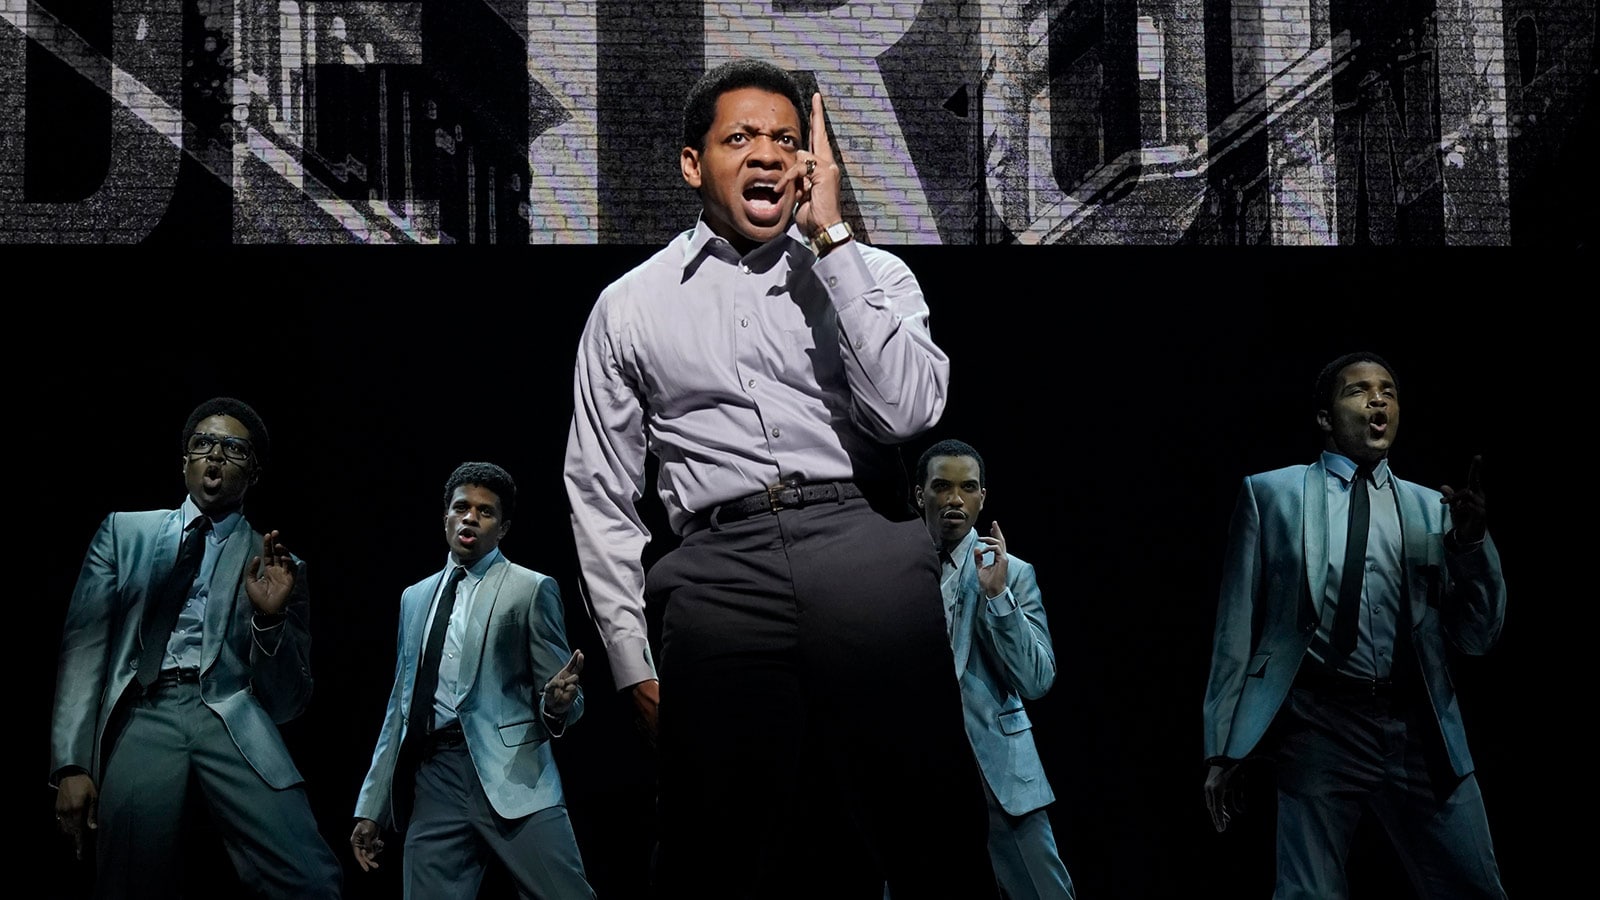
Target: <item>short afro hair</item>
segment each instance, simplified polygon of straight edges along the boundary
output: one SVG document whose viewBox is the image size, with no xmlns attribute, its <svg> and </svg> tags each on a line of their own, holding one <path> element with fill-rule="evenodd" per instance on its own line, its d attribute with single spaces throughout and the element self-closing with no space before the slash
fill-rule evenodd
<svg viewBox="0 0 1600 900">
<path fill-rule="evenodd" d="M 271 441 L 265 425 L 258 413 L 250 406 L 242 401 L 229 397 L 216 397 L 202 403 L 191 412 L 180 436 L 180 450 L 187 455 L 189 438 L 194 433 L 200 422 L 212 416 L 223 415 L 235 418 L 248 432 L 256 467 L 260 469 L 265 467 L 271 456 Z"/>
<path fill-rule="evenodd" d="M 954 439 L 945 439 L 936 443 L 923 452 L 916 465 L 916 486 L 921 487 L 926 485 L 930 463 L 933 458 L 942 456 L 955 457 L 965 456 L 975 459 L 978 465 L 980 488 L 986 488 L 986 465 L 980 453 L 968 443 Z"/>
<path fill-rule="evenodd" d="M 510 474 L 498 465 L 485 462 L 467 462 L 460 465 L 452 472 L 445 485 L 443 499 L 444 508 L 449 508 L 456 489 L 464 485 L 477 485 L 488 489 L 495 493 L 499 501 L 502 522 L 511 522 L 515 511 L 516 497 L 516 485 Z"/>
<path fill-rule="evenodd" d="M 1399 386 L 1399 379 L 1394 367 L 1379 355 L 1369 351 L 1357 351 L 1341 355 L 1325 365 L 1317 377 L 1314 389 L 1314 411 L 1319 412 L 1331 408 L 1336 381 L 1340 373 L 1347 367 L 1358 363 L 1369 362 L 1379 365 L 1387 371 L 1397 390 Z"/>
<path fill-rule="evenodd" d="M 809 139 L 809 104 L 799 83 L 788 71 L 765 61 L 752 59 L 736 59 L 713 68 L 700 78 L 688 93 L 683 111 L 684 146 L 704 151 L 708 132 L 715 120 L 717 102 L 723 94 L 743 88 L 754 87 L 784 96 L 794 105 L 800 124 L 800 141 L 805 145 Z"/>
</svg>

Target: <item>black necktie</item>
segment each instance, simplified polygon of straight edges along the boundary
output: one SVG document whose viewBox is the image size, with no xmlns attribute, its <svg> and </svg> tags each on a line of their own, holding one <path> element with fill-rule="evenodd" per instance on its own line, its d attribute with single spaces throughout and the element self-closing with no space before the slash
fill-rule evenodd
<svg viewBox="0 0 1600 900">
<path fill-rule="evenodd" d="M 434 698 L 438 683 L 438 672 L 449 621 L 456 599 L 456 591 L 466 572 L 465 567 L 455 566 L 448 579 L 431 622 L 423 654 L 417 670 L 408 719 L 408 740 L 420 741 L 432 729 Z"/>
<path fill-rule="evenodd" d="M 147 688 L 156 680 L 165 657 L 170 637 L 199 570 L 204 554 L 204 540 L 212 525 L 209 518 L 202 516 L 188 527 L 172 570 L 146 603 L 141 628 L 142 651 L 136 674 L 140 686 Z"/>
<path fill-rule="evenodd" d="M 1348 527 L 1338 600 L 1332 630 L 1332 645 L 1337 655 L 1342 658 L 1354 651 L 1357 642 L 1361 600 L 1364 582 L 1370 513 L 1368 482 L 1372 469 L 1370 463 L 1358 467 L 1350 488 Z"/>
</svg>

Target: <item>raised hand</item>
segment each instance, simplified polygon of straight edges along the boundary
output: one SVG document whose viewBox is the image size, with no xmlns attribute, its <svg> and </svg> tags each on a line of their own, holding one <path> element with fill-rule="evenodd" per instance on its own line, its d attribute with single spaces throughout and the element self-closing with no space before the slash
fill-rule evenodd
<svg viewBox="0 0 1600 900">
<path fill-rule="evenodd" d="M 282 612 L 293 590 L 296 577 L 296 563 L 284 545 L 278 542 L 279 531 L 273 530 L 263 537 L 262 551 L 260 555 L 252 558 L 247 571 L 245 587 L 247 596 L 259 612 L 264 615 L 276 615 Z"/>
<path fill-rule="evenodd" d="M 799 185 L 795 220 L 807 238 L 814 236 L 817 231 L 843 221 L 840 199 L 841 170 L 836 161 L 828 139 L 821 93 L 813 93 L 810 123 L 810 150 L 798 151 L 795 164 L 784 172 L 776 188 L 781 195 L 791 181 Z"/>
<path fill-rule="evenodd" d="M 545 714 L 557 719 L 563 718 L 574 702 L 579 690 L 579 677 L 583 667 L 584 658 L 581 650 L 574 650 L 567 664 L 551 678 L 544 687 L 544 710 Z"/>
<path fill-rule="evenodd" d="M 990 536 L 979 536 L 973 548 L 974 562 L 977 567 L 978 580 L 987 600 L 998 596 L 1006 590 L 1007 586 L 1008 563 L 1006 553 L 1006 542 L 997 521 L 991 523 Z M 992 562 L 988 565 L 984 565 L 985 557 L 992 554 Z"/>
<path fill-rule="evenodd" d="M 1458 542 L 1470 544 L 1482 540 L 1486 532 L 1486 504 L 1481 480 L 1482 464 L 1481 455 L 1475 455 L 1470 464 L 1466 489 L 1457 490 L 1448 485 L 1441 485 L 1441 502 L 1450 506 L 1454 537 Z"/>
</svg>

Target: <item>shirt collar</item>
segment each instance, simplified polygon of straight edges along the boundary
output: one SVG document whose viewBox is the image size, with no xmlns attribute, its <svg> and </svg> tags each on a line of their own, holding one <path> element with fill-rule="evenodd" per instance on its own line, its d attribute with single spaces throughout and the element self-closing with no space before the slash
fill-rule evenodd
<svg viewBox="0 0 1600 900">
<path fill-rule="evenodd" d="M 941 549 L 941 560 L 946 560 L 957 569 L 964 569 L 967 560 L 972 559 L 973 549 L 978 537 L 977 528 L 973 527 L 956 547 L 947 554 Z"/>
<path fill-rule="evenodd" d="M 212 518 L 212 529 L 213 539 L 219 543 L 226 541 L 234 529 L 242 519 L 242 513 L 239 507 L 236 507 L 220 518 Z M 197 518 L 207 515 L 199 509 L 191 497 L 186 497 L 180 509 L 183 517 L 183 523 L 186 530 Z"/>
<path fill-rule="evenodd" d="M 496 548 L 473 563 L 466 567 L 466 578 L 475 583 L 483 578 L 489 569 L 503 555 L 497 546 Z M 445 570 L 447 577 L 456 565 L 454 558 L 447 554 Z"/>
<path fill-rule="evenodd" d="M 1321 456 L 1322 466 L 1329 472 L 1339 477 L 1342 482 L 1349 484 L 1353 479 L 1358 466 L 1355 462 L 1342 454 L 1324 450 Z M 1373 470 L 1372 481 L 1376 489 L 1386 489 L 1390 475 L 1387 457 L 1379 460 Z"/>
<path fill-rule="evenodd" d="M 683 252 L 682 267 L 687 270 L 707 252 L 731 264 L 758 259 L 769 253 L 777 253 L 788 249 L 791 243 L 809 248 L 809 243 L 805 241 L 797 223 L 793 222 L 785 232 L 741 257 L 728 241 L 716 234 L 708 223 L 702 210 L 694 228 L 682 234 L 686 241 Z"/>
</svg>

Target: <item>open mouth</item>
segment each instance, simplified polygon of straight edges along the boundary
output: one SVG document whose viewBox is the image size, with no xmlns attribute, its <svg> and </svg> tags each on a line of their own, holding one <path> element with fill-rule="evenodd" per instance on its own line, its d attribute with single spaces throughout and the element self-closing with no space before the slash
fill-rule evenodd
<svg viewBox="0 0 1600 900">
<path fill-rule="evenodd" d="M 203 474 L 202 483 L 205 490 L 209 492 L 213 492 L 221 488 L 222 480 L 222 470 L 221 466 L 214 464 L 210 464 L 206 468 Z"/>
<path fill-rule="evenodd" d="M 951 509 L 941 513 L 941 518 L 947 522 L 964 522 L 967 518 L 965 513 L 958 509 Z"/>
<path fill-rule="evenodd" d="M 776 188 L 776 181 L 763 180 L 751 183 L 741 192 L 746 214 L 751 221 L 758 224 L 775 224 L 781 220 L 783 213 L 783 196 Z"/>
<path fill-rule="evenodd" d="M 1372 415 L 1368 422 L 1369 433 L 1374 437 L 1381 437 L 1385 435 L 1389 426 L 1387 415 L 1380 412 Z"/>
<path fill-rule="evenodd" d="M 464 546 L 469 547 L 474 546 L 478 539 L 477 533 L 463 530 L 457 533 L 457 541 Z"/>
</svg>

